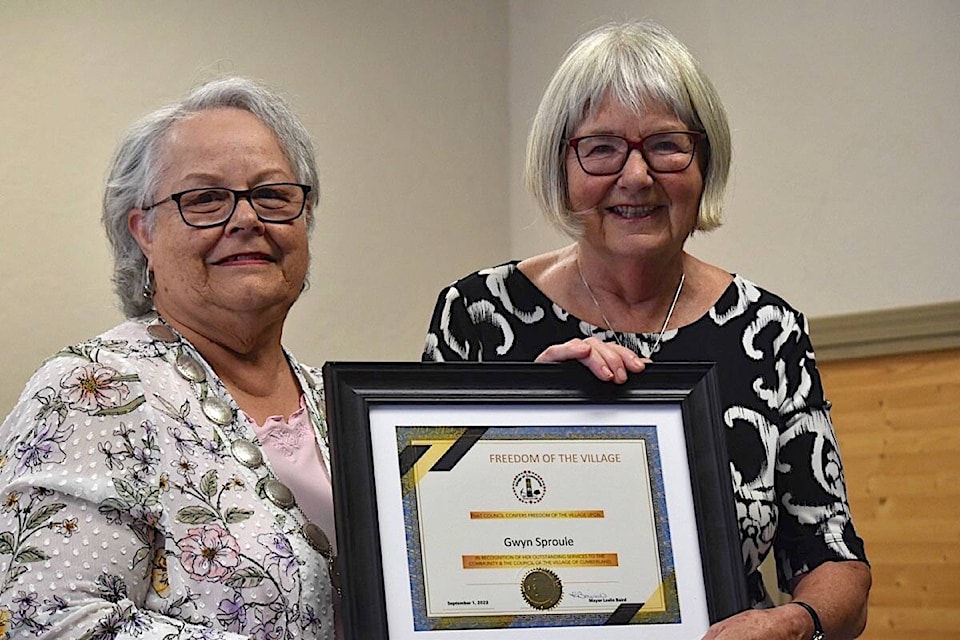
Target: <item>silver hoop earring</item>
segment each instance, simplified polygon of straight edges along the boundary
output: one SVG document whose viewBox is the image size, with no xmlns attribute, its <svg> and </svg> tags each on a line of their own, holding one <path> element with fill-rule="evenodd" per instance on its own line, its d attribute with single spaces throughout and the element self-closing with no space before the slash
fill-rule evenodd
<svg viewBox="0 0 960 640">
<path fill-rule="evenodd" d="M 150 269 L 148 264 L 146 262 L 144 266 L 142 293 L 143 297 L 148 300 L 152 300 L 155 287 L 154 276 L 154 272 Z"/>
</svg>

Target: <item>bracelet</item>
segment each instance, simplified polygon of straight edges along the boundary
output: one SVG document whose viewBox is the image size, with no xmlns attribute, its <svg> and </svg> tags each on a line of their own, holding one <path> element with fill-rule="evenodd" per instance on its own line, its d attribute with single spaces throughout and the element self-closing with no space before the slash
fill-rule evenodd
<svg viewBox="0 0 960 640">
<path fill-rule="evenodd" d="M 806 610 L 812 619 L 814 627 L 814 633 L 810 640 L 826 640 L 820 619 L 815 609 L 807 603 L 802 601 L 795 600 L 788 603 L 789 604 L 794 604 L 800 606 Z"/>
</svg>

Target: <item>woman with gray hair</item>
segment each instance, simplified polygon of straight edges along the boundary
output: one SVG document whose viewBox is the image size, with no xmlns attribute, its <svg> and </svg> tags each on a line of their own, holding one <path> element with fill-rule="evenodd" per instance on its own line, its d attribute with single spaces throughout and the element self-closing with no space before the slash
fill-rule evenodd
<svg viewBox="0 0 960 640">
<path fill-rule="evenodd" d="M 176 104 L 155 111 L 132 126 L 118 147 L 105 191 L 102 217 L 115 256 L 115 287 L 128 320 L 101 335 L 58 352 L 34 374 L 0 432 L 0 634 L 92 638 L 334 638 L 335 548 L 332 496 L 319 370 L 300 364 L 280 343 L 286 315 L 305 287 L 309 261 L 308 238 L 317 201 L 318 175 L 310 136 L 281 97 L 257 83 L 238 77 L 205 83 Z"/>
<path fill-rule="evenodd" d="M 803 315 L 778 296 L 684 251 L 690 235 L 719 227 L 731 152 L 728 122 L 718 94 L 689 51 L 667 30 L 650 22 L 607 25 L 585 35 L 570 49 L 545 91 L 529 135 L 526 166 L 527 184 L 546 217 L 574 241 L 558 250 L 478 271 L 442 289 L 432 317 L 422 358 L 427 361 L 512 360 L 546 362 L 578 360 L 603 381 L 624 382 L 630 373 L 640 373 L 651 360 L 716 362 L 745 572 L 754 608 L 706 628 L 704 638 L 715 640 L 853 638 L 862 633 L 871 578 L 862 543 L 852 524 L 837 444 Z M 776 558 L 780 586 L 794 596 L 790 605 L 772 608 L 758 566 L 772 550 Z"/>
</svg>

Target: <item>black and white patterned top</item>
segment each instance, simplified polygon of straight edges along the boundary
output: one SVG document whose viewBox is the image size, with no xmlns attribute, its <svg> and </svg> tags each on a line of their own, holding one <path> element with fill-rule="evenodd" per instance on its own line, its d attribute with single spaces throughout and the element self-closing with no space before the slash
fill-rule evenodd
<svg viewBox="0 0 960 640">
<path fill-rule="evenodd" d="M 777 296 L 737 275 L 712 309 L 693 324 L 665 332 L 656 359 L 660 361 L 716 361 L 718 381 L 746 574 L 755 606 L 768 600 L 757 568 L 773 546 L 782 590 L 791 579 L 831 560 L 866 560 L 862 540 L 857 536 L 852 523 L 839 451 L 809 336 L 805 317 Z M 552 301 L 517 268 L 516 261 L 471 274 L 441 291 L 430 324 L 422 359 L 426 361 L 531 361 L 550 345 L 592 336 L 613 341 L 613 333 L 578 319 Z M 618 333 L 623 344 L 642 356 L 650 356 L 658 334 Z"/>
</svg>

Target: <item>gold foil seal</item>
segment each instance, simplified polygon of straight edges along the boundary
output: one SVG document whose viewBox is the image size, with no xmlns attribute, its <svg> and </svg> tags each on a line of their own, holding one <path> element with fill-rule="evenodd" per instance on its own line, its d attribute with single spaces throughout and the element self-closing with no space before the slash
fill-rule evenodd
<svg viewBox="0 0 960 640">
<path fill-rule="evenodd" d="M 559 603 L 563 593 L 562 583 L 556 573 L 548 569 L 536 568 L 527 572 L 521 582 L 521 593 L 524 599 L 531 607 L 541 610 L 551 609 Z"/>
</svg>

